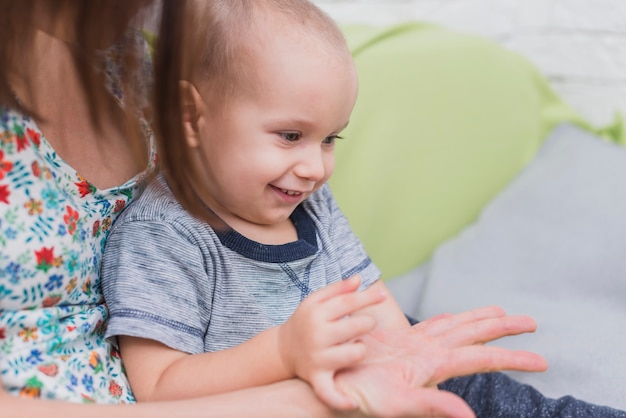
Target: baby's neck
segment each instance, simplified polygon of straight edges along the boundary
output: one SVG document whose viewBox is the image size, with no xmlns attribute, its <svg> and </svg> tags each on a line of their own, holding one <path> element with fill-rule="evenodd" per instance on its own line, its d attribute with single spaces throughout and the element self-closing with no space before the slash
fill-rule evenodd
<svg viewBox="0 0 626 418">
<path fill-rule="evenodd" d="M 296 228 L 291 219 L 287 219 L 277 224 L 265 225 L 252 224 L 248 222 L 230 222 L 229 226 L 240 234 L 249 239 L 262 244 L 271 245 L 280 245 L 290 243 L 298 240 L 298 236 Z"/>
</svg>

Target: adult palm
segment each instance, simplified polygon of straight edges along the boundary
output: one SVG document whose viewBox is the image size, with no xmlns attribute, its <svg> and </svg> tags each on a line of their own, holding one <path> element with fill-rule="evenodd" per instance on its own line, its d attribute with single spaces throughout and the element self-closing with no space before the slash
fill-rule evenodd
<svg viewBox="0 0 626 418">
<path fill-rule="evenodd" d="M 546 361 L 540 355 L 525 351 L 515 351 L 483 344 L 502 337 L 535 331 L 536 323 L 532 318 L 525 316 L 509 316 L 499 307 L 488 307 L 453 315 L 441 315 L 416 324 L 409 329 L 373 332 L 361 338 L 367 347 L 367 358 L 358 365 L 339 372 L 336 376 L 337 386 L 355 400 L 361 411 L 368 415 L 383 418 L 414 417 L 436 417 L 467 418 L 475 416 L 469 406 L 457 395 L 437 389 L 437 384 L 454 377 L 477 373 L 505 370 L 532 371 L 544 371 L 547 367 Z"/>
</svg>

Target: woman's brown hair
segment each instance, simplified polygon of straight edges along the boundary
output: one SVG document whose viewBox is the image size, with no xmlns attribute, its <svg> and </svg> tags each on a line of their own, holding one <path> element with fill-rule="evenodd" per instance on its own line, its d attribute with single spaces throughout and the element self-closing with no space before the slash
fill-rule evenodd
<svg viewBox="0 0 626 418">
<path fill-rule="evenodd" d="M 100 115 L 112 102 L 98 84 L 103 82 L 94 70 L 100 66 L 98 52 L 110 46 L 130 30 L 151 29 L 154 50 L 153 73 L 145 73 L 137 61 L 136 45 L 123 43 L 116 46 L 124 67 L 124 74 L 120 84 L 124 98 L 126 116 L 129 121 L 136 120 L 136 110 L 132 104 L 145 102 L 146 97 L 135 97 L 146 92 L 138 91 L 134 83 L 138 77 L 150 77 L 144 83 L 154 86 L 151 94 L 147 97 L 152 113 L 151 121 L 159 144 L 158 148 L 165 166 L 168 181 L 176 195 L 191 212 L 198 213 L 196 197 L 187 181 L 188 175 L 185 171 L 187 158 L 182 127 L 182 113 L 180 106 L 179 80 L 184 79 L 182 65 L 187 1 L 183 0 L 107 0 L 103 1 L 85 0 L 0 0 L 0 106 L 19 110 L 32 116 L 38 116 L 16 97 L 11 85 L 11 79 L 29 64 L 29 52 L 33 50 L 33 44 L 37 30 L 51 24 L 50 31 L 65 33 L 75 42 L 75 62 L 89 105 L 92 121 L 96 127 L 100 126 Z M 131 128 L 128 132 L 128 141 L 137 140 L 137 131 Z M 175 146 L 163 147 L 162 137 L 173 139 Z M 53 27 L 61 22 L 68 27 Z"/>
<path fill-rule="evenodd" d="M 34 35 L 38 29 L 66 33 L 69 39 L 67 43 L 73 46 L 75 61 L 79 76 L 86 92 L 93 124 L 98 127 L 100 111 L 112 102 L 104 97 L 105 92 L 100 88 L 92 88 L 102 81 L 94 70 L 98 65 L 98 52 L 109 47 L 123 36 L 133 26 L 140 27 L 144 24 L 139 20 L 151 14 L 149 6 L 153 6 L 153 0 L 113 0 L 101 1 L 79 0 L 0 0 L 0 37 L 2 44 L 0 51 L 0 105 L 21 110 L 32 115 L 31 109 L 26 108 L 16 97 L 10 85 L 11 77 L 22 68 L 29 65 L 29 56 L 28 51 L 32 50 Z M 139 70 L 136 51 L 131 50 L 137 46 L 121 44 L 119 50 L 126 71 L 123 79 L 119 80 L 127 103 L 140 102 L 140 98 L 134 97 L 133 78 Z"/>
</svg>

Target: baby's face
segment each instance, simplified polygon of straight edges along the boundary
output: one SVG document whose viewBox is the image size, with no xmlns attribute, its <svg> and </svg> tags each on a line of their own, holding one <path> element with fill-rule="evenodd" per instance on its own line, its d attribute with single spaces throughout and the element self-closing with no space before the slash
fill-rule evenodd
<svg viewBox="0 0 626 418">
<path fill-rule="evenodd" d="M 206 176 L 206 190 L 202 197 L 206 204 L 233 228 L 245 235 L 247 230 L 269 229 L 284 226 L 295 207 L 326 182 L 334 170 L 334 148 L 336 138 L 347 125 L 357 96 L 358 85 L 355 67 L 348 53 L 320 47 L 320 41 L 311 41 L 302 36 L 295 35 L 286 37 L 272 37 L 259 51 L 254 69 L 256 92 L 230 100 L 227 108 L 219 114 L 207 114 L 202 134 L 202 151 L 206 162 L 202 169 Z"/>
</svg>

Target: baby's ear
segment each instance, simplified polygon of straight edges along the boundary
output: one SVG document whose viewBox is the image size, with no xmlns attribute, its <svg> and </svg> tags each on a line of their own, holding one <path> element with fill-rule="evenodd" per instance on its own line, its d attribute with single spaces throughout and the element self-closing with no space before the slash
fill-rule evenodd
<svg viewBox="0 0 626 418">
<path fill-rule="evenodd" d="M 203 115 L 205 107 L 204 103 L 196 87 L 190 82 L 182 80 L 178 83 L 181 90 L 181 101 L 184 132 L 188 146 L 196 148 L 199 144 L 199 126 L 200 126 L 199 122 Z"/>
</svg>

